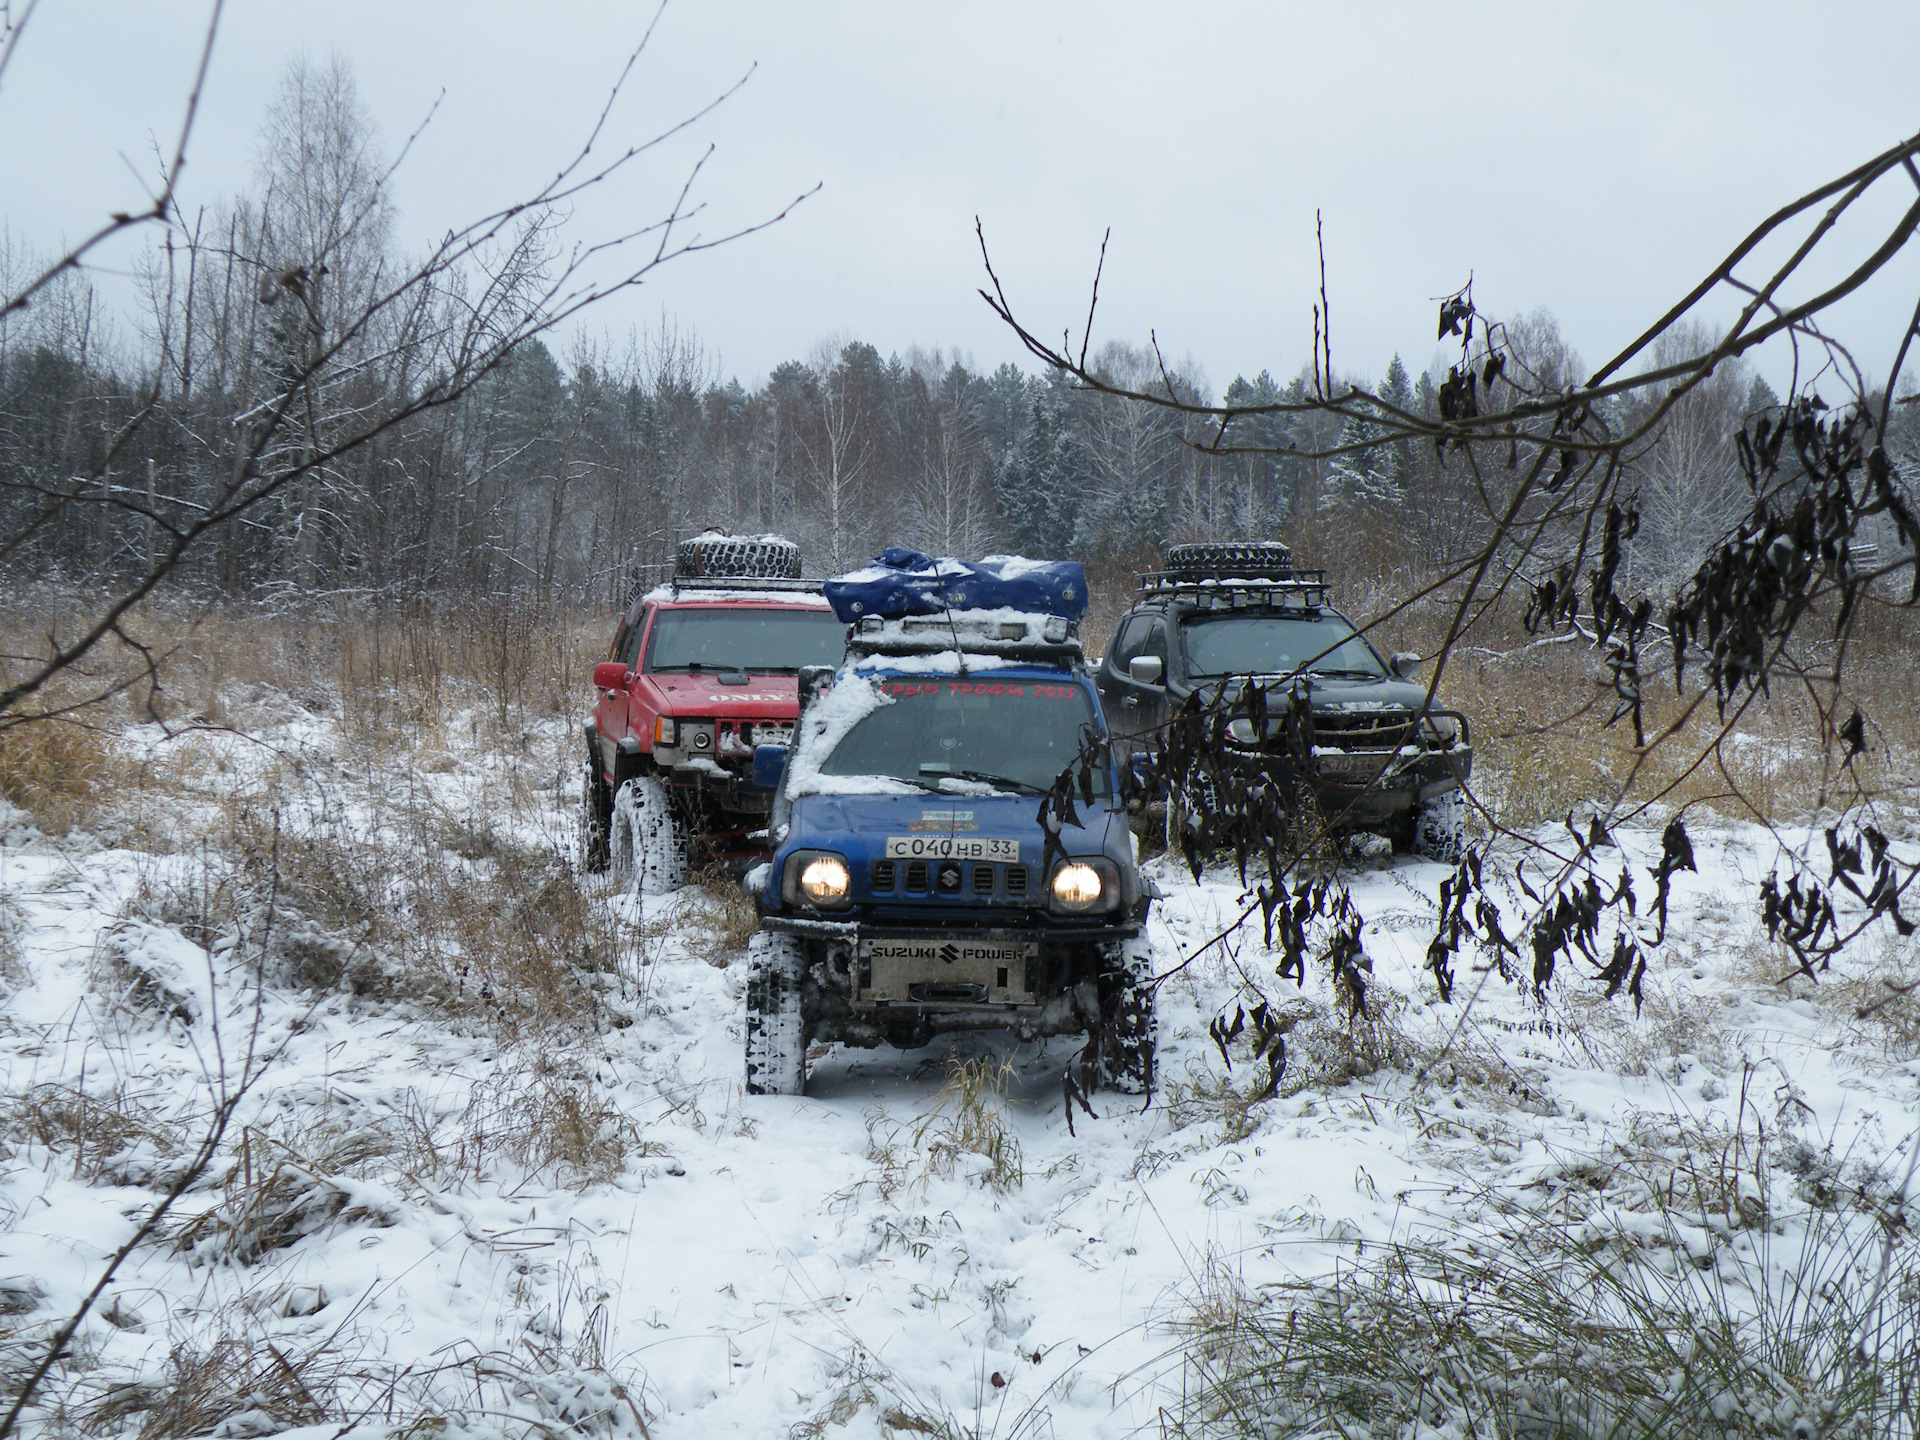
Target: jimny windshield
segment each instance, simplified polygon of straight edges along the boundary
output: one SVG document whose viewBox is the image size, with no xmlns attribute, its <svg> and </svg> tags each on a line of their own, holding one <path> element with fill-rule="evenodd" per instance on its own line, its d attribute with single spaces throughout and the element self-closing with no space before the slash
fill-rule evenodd
<svg viewBox="0 0 1920 1440">
<path fill-rule="evenodd" d="M 829 610 L 789 609 L 716 608 L 661 610 L 654 615 L 645 666 L 648 672 L 731 671 L 790 674 L 807 665 L 837 666 L 844 657 L 846 628 Z"/>
<path fill-rule="evenodd" d="M 1315 673 L 1383 678 L 1386 673 L 1374 652 L 1349 624 L 1335 616 L 1297 616 L 1251 614 L 1189 619 L 1182 628 L 1189 673 L 1196 678 L 1251 674 L 1285 674 L 1302 669 Z"/>
<path fill-rule="evenodd" d="M 1023 680 L 948 679 L 884 679 L 875 685 L 881 703 L 852 726 L 818 768 L 826 776 L 883 776 L 938 790 L 947 779 L 981 782 L 1018 793 L 1039 794 L 1051 788 L 1059 774 L 1076 761 L 1095 721 L 1087 693 L 1075 684 Z M 1102 769 L 1095 777 L 1096 795 L 1107 793 L 1107 777 Z"/>
</svg>

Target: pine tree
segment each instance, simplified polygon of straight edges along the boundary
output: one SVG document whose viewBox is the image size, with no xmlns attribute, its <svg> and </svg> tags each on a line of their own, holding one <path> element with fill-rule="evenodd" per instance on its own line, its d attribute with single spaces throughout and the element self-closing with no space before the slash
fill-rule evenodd
<svg viewBox="0 0 1920 1440">
<path fill-rule="evenodd" d="M 1063 555 L 1072 545 L 1086 473 L 1085 460 L 1067 422 L 1065 411 L 1054 396 L 1047 395 L 1034 405 L 1031 420 L 996 478 L 996 497 L 1009 542 L 1016 552 L 1039 558 Z"/>
</svg>

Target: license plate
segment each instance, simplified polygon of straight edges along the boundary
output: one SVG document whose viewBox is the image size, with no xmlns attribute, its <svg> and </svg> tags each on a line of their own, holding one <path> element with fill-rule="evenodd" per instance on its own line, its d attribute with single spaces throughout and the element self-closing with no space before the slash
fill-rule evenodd
<svg viewBox="0 0 1920 1440">
<path fill-rule="evenodd" d="M 940 860 L 951 859 L 1009 862 L 1019 862 L 1021 843 L 1017 840 L 960 836 L 926 835 L 887 836 L 885 854 L 889 858 Z"/>
</svg>

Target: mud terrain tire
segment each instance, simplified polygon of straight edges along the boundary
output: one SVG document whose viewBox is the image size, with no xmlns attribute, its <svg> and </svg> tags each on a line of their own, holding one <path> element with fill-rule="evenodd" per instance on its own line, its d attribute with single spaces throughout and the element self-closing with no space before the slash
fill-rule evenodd
<svg viewBox="0 0 1920 1440">
<path fill-rule="evenodd" d="M 583 765 L 583 790 L 579 824 L 577 860 L 581 871 L 587 873 L 604 873 L 611 863 L 610 837 L 614 806 L 613 797 L 590 746 L 588 756 Z"/>
<path fill-rule="evenodd" d="M 797 544 L 776 536 L 739 537 L 714 533 L 699 536 L 680 542 L 676 549 L 675 574 L 681 578 L 709 577 L 730 578 L 798 579 L 801 575 L 800 551 Z"/>
<path fill-rule="evenodd" d="M 804 991 L 807 959 L 803 943 L 794 937 L 762 930 L 754 935 L 748 945 L 749 968 L 746 988 L 745 1043 L 746 1093 L 798 1095 L 805 1091 L 807 1039 L 804 1011 Z"/>
<path fill-rule="evenodd" d="M 1152 1092 L 1155 1080 L 1157 1029 L 1152 950 L 1144 935 L 1112 946 L 1108 951 L 1106 968 L 1100 979 L 1101 1024 L 1097 1084 L 1103 1089 L 1140 1096 Z"/>
<path fill-rule="evenodd" d="M 1423 857 L 1450 865 L 1458 863 L 1465 846 L 1466 806 L 1464 794 L 1457 789 L 1435 797 L 1418 808 L 1413 821 L 1412 850 Z"/>
<path fill-rule="evenodd" d="M 1165 554 L 1165 571 L 1177 575 L 1258 579 L 1284 579 L 1293 576 L 1291 548 L 1278 542 L 1248 542 L 1244 543 L 1193 543 L 1171 546 Z"/>
<path fill-rule="evenodd" d="M 688 829 L 677 804 L 657 778 L 639 777 L 623 783 L 614 800 L 610 820 L 609 866 L 615 879 L 626 889 L 637 888 L 642 895 L 663 895 L 682 887 L 687 876 Z"/>
</svg>

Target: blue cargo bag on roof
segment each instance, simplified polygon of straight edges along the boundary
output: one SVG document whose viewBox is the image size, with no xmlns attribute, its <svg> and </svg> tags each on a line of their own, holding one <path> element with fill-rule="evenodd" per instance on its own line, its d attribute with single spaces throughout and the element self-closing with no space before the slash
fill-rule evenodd
<svg viewBox="0 0 1920 1440">
<path fill-rule="evenodd" d="M 841 622 L 852 624 L 872 615 L 885 618 L 942 613 L 947 610 L 1009 609 L 1078 619 L 1086 612 L 1087 588 L 1082 564 L 1072 561 L 1033 560 L 1015 556 L 988 556 L 975 563 L 947 557 L 937 560 L 919 552 L 897 547 L 886 550 L 866 568 L 824 581 L 825 595 Z"/>
</svg>

